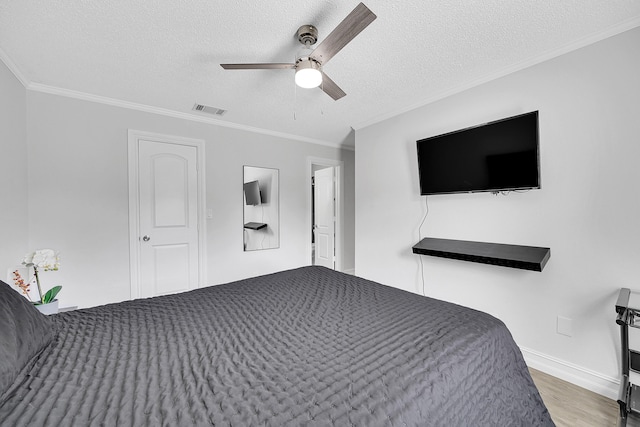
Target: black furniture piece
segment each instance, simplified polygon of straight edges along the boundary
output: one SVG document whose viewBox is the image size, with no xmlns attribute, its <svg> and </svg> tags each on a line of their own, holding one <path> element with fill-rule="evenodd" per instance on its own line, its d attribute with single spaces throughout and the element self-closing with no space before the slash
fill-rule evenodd
<svg viewBox="0 0 640 427">
<path fill-rule="evenodd" d="M 413 246 L 413 253 L 422 255 L 426 255 L 460 260 L 529 270 L 541 272 L 546 264 L 550 257 L 550 248 L 480 242 L 432 238 L 425 238 Z"/>
<path fill-rule="evenodd" d="M 243 225 L 245 229 L 259 230 L 268 226 L 267 225 L 266 223 L 251 222 L 249 222 Z"/>
<path fill-rule="evenodd" d="M 640 328 L 640 294 L 633 293 L 627 288 L 621 288 L 615 308 L 617 313 L 616 323 L 620 326 L 621 346 L 621 375 L 620 390 L 618 399 L 618 403 L 620 407 L 620 426 L 626 426 L 630 421 L 634 426 L 639 422 L 640 416 L 640 387 L 632 383 L 630 377 L 631 371 L 640 373 L 640 351 L 629 348 L 629 327 L 636 328 Z"/>
</svg>

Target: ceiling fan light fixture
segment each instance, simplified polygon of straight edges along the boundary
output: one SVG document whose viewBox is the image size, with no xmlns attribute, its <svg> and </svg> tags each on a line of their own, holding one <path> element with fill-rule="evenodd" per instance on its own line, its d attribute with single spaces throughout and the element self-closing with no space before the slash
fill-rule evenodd
<svg viewBox="0 0 640 427">
<path fill-rule="evenodd" d="M 303 25 L 297 30 L 298 41 L 304 46 L 302 51 L 297 54 L 295 63 L 256 63 L 234 64 L 220 64 L 224 70 L 275 69 L 295 69 L 295 85 L 304 88 L 311 88 L 320 87 L 322 91 L 337 101 L 347 94 L 330 78 L 322 71 L 322 67 L 362 31 L 378 17 L 362 3 L 359 3 L 329 34 L 318 47 L 312 50 L 311 46 L 317 42 L 318 30 L 312 25 Z"/>
<path fill-rule="evenodd" d="M 295 81 L 296 85 L 302 88 L 317 88 L 322 82 L 322 74 L 320 71 L 320 64 L 316 61 L 310 58 L 306 58 L 298 61 L 296 65 Z"/>
</svg>

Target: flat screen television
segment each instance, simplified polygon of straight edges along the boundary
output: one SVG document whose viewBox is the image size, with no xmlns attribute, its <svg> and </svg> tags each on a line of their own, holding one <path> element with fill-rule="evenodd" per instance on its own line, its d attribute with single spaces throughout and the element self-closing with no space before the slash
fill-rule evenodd
<svg viewBox="0 0 640 427">
<path fill-rule="evenodd" d="M 423 139 L 417 141 L 418 164 L 421 195 L 481 192 L 497 192 L 540 188 L 538 111 L 531 112 Z"/>
<path fill-rule="evenodd" d="M 261 195 L 259 185 L 259 181 L 255 180 L 255 181 L 248 182 L 243 184 L 246 205 L 261 205 Z"/>
</svg>

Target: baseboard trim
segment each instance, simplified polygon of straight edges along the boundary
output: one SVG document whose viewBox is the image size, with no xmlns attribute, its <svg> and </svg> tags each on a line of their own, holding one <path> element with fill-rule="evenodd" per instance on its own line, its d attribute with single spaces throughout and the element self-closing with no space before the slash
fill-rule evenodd
<svg viewBox="0 0 640 427">
<path fill-rule="evenodd" d="M 349 269 L 344 269 L 343 272 L 344 273 L 352 275 L 355 275 L 355 268 L 351 268 Z"/>
<path fill-rule="evenodd" d="M 606 376 L 601 374 L 559 359 L 527 348 L 521 347 L 521 351 L 528 366 L 576 385 L 616 401 L 617 400 L 619 391 L 620 383 L 618 379 Z"/>
</svg>

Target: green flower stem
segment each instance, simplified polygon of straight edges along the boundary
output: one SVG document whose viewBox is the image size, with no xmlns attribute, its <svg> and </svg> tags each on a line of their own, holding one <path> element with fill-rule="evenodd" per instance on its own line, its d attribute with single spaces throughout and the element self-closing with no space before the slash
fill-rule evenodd
<svg viewBox="0 0 640 427">
<path fill-rule="evenodd" d="M 38 270 L 36 265 L 33 265 L 35 278 L 36 278 L 36 281 L 40 297 L 40 304 L 43 304 L 44 302 L 44 297 L 42 291 L 40 282 L 38 274 Z"/>
</svg>

